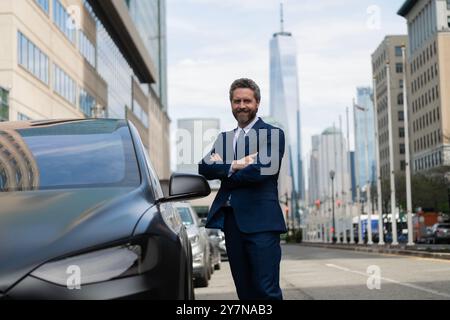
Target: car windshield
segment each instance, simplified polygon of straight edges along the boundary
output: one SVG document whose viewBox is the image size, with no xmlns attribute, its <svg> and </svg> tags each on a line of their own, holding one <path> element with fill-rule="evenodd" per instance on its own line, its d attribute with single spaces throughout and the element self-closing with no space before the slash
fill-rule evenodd
<svg viewBox="0 0 450 320">
<path fill-rule="evenodd" d="M 183 222 L 183 224 L 187 226 L 195 224 L 194 223 L 194 221 L 189 209 L 190 208 L 180 207 L 178 208 L 177 209 L 179 214 Z"/>
<path fill-rule="evenodd" d="M 113 187 L 137 186 L 140 184 L 140 176 L 135 153 L 129 130 L 125 121 L 103 120 L 81 121 L 35 126 L 17 129 L 10 126 L 6 127 L 0 126 L 0 167 L 0 192 L 39 190 L 70 188 Z"/>
</svg>

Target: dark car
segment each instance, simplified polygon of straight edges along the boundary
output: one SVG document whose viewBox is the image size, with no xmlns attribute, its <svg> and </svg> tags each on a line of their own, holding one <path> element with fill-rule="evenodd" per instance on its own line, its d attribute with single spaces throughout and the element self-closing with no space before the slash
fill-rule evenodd
<svg viewBox="0 0 450 320">
<path fill-rule="evenodd" d="M 171 202 L 209 195 L 209 184 L 201 176 L 175 174 L 170 178 L 170 195 L 164 198 L 157 178 L 135 127 L 126 120 L 93 120 L 37 121 L 0 123 L 0 299 L 118 299 L 122 298 L 177 299 L 193 299 L 192 264 L 190 245 L 185 229 Z"/>
</svg>

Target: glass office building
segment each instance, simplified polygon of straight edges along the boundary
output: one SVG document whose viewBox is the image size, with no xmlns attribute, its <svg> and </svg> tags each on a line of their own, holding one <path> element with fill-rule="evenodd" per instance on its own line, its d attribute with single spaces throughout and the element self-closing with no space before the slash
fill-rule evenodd
<svg viewBox="0 0 450 320">
<path fill-rule="evenodd" d="M 151 87 L 159 99 L 164 111 L 167 107 L 167 85 L 166 34 L 166 5 L 164 0 L 125 0 L 128 7 L 130 15 L 151 57 L 156 69 L 158 79 Z"/>
<path fill-rule="evenodd" d="M 285 129 L 287 140 L 289 159 L 291 163 L 294 185 L 300 199 L 304 199 L 305 192 L 302 159 L 300 117 L 299 89 L 297 62 L 297 52 L 295 40 L 289 32 L 283 32 L 275 33 L 270 43 L 270 104 L 271 116 L 281 123 Z"/>
<path fill-rule="evenodd" d="M 362 187 L 366 185 L 368 180 L 372 183 L 374 183 L 376 178 L 375 146 L 374 125 L 374 111 L 372 97 L 372 88 L 368 87 L 359 87 L 357 90 L 357 98 L 356 102 L 357 106 L 355 110 L 356 118 L 355 146 L 356 152 L 356 159 L 358 163 L 357 167 L 358 169 L 357 177 L 359 186 Z M 367 133 L 368 144 L 369 172 L 367 172 L 365 147 L 366 141 L 366 135 Z"/>
</svg>

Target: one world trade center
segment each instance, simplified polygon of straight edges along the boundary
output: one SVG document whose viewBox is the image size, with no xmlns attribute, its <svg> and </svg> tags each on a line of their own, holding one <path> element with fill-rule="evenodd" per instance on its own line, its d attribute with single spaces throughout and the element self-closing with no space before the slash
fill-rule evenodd
<svg viewBox="0 0 450 320">
<path fill-rule="evenodd" d="M 299 88 L 297 64 L 297 51 L 295 41 L 291 33 L 284 31 L 283 8 L 281 4 L 281 31 L 274 34 L 270 42 L 270 112 L 272 117 L 282 124 L 287 136 L 287 147 L 291 171 L 294 187 L 296 191 L 298 199 L 304 200 L 304 181 L 301 146 L 300 110 L 299 95 Z"/>
</svg>

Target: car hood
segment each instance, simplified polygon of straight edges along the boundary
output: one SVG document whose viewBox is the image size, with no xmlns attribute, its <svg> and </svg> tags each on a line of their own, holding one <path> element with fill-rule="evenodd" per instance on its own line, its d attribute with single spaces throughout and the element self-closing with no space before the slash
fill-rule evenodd
<svg viewBox="0 0 450 320">
<path fill-rule="evenodd" d="M 5 292 L 15 283 L 44 262 L 93 247 L 129 237 L 140 217 L 148 205 L 139 189 L 125 188 L 103 188 L 97 189 L 59 190 L 0 193 L 0 293 Z"/>
</svg>

